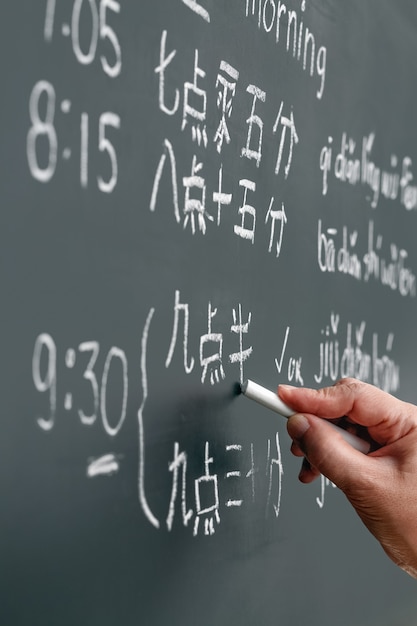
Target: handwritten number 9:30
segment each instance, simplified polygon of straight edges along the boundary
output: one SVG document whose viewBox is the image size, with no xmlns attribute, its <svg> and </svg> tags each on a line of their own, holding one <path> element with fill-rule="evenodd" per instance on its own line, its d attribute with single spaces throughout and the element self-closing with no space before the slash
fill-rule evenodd
<svg viewBox="0 0 417 626">
<path fill-rule="evenodd" d="M 82 376 L 90 390 L 92 411 L 87 414 L 82 408 L 78 408 L 78 415 L 82 424 L 87 425 L 94 425 L 100 413 L 102 423 L 105 430 L 110 436 L 115 436 L 121 429 L 126 417 L 127 411 L 128 385 L 128 363 L 124 351 L 116 347 L 112 347 L 107 353 L 100 382 L 96 370 L 96 365 L 100 350 L 99 342 L 93 341 L 80 343 L 77 350 L 80 354 L 85 353 L 90 355 Z M 43 333 L 38 336 L 35 343 L 32 360 L 32 375 L 34 385 L 37 391 L 45 395 L 48 400 L 47 415 L 37 417 L 37 423 L 45 431 L 51 430 L 55 424 L 57 409 L 57 350 L 55 342 L 49 334 Z M 120 413 L 110 419 L 107 410 L 107 390 L 110 376 L 114 377 L 119 376 L 121 380 L 123 392 L 121 402 Z M 75 365 L 77 357 L 77 351 L 68 348 L 65 358 L 65 364 L 68 369 L 72 369 Z M 116 367 L 117 360 L 120 365 Z"/>
</svg>

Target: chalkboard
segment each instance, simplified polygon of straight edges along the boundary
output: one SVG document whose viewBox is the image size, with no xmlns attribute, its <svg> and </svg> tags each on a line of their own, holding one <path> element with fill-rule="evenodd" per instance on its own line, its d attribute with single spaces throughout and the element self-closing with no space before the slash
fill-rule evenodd
<svg viewBox="0 0 417 626">
<path fill-rule="evenodd" d="M 248 377 L 274 390 L 280 382 L 314 387 L 331 384 L 341 376 L 355 376 L 416 403 L 417 123 L 416 111 L 417 7 L 411 0 L 139 0 L 23 0 L 1 4 L 1 68 L 1 412 L 0 461 L 1 623 L 5 625 L 251 625 L 383 626 L 415 623 L 417 606 L 415 583 L 389 561 L 336 488 L 324 478 L 305 488 L 297 482 L 298 461 L 290 455 L 285 420 L 237 394 L 237 385 Z"/>
</svg>

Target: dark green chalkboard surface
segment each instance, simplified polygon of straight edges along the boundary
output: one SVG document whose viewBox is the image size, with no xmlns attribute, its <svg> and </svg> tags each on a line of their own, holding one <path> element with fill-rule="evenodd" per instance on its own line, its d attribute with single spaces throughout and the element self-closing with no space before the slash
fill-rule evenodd
<svg viewBox="0 0 417 626">
<path fill-rule="evenodd" d="M 353 375 L 417 403 L 417 110 L 417 9 L 413 0 L 137 0 L 22 0 L 1 3 L 0 277 L 1 281 L 0 472 L 1 626 L 189 626 L 301 626 L 409 626 L 417 621 L 416 583 L 394 567 L 348 506 L 342 494 L 324 479 L 305 488 L 297 483 L 298 462 L 291 457 L 284 420 L 235 393 L 237 384 L 249 377 L 274 390 L 279 382 L 319 386 Z"/>
</svg>

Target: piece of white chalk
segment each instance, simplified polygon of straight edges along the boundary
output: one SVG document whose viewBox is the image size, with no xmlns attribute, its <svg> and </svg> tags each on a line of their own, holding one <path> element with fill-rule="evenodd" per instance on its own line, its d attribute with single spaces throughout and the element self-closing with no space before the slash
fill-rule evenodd
<svg viewBox="0 0 417 626">
<path fill-rule="evenodd" d="M 279 398 L 277 394 L 250 380 L 246 380 L 241 386 L 242 393 L 247 397 L 287 418 L 294 415 L 295 411 L 288 406 Z M 328 421 L 327 423 L 333 428 L 353 447 L 366 455 L 370 450 L 370 444 L 362 439 L 351 433 Z"/>
</svg>

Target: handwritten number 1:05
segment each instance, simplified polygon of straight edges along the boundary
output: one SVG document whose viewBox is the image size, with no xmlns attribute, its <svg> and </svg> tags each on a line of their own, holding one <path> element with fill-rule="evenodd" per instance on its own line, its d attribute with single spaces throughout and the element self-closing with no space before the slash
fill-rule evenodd
<svg viewBox="0 0 417 626">
<path fill-rule="evenodd" d="M 90 357 L 83 373 L 82 377 L 90 387 L 92 398 L 93 412 L 87 415 L 82 409 L 78 410 L 79 418 L 84 425 L 93 425 L 96 421 L 99 410 L 105 431 L 111 436 L 117 435 L 125 420 L 127 412 L 128 380 L 128 365 L 126 356 L 123 350 L 114 346 L 108 352 L 105 361 L 100 385 L 97 376 L 95 368 L 100 349 L 98 342 L 94 341 L 82 342 L 78 347 L 79 353 L 90 353 Z M 49 395 L 48 417 L 37 417 L 37 423 L 43 430 L 48 431 L 54 428 L 57 408 L 57 348 L 53 339 L 49 334 L 43 333 L 37 337 L 34 348 L 32 360 L 32 376 L 35 387 L 38 391 Z M 107 388 L 113 360 L 120 361 L 123 393 L 120 414 L 114 426 L 110 423 L 107 411 Z M 71 366 L 75 366 L 75 352 Z"/>
<path fill-rule="evenodd" d="M 47 81 L 41 80 L 35 84 L 31 93 L 29 104 L 29 110 L 31 125 L 27 137 L 27 155 L 29 168 L 32 175 L 36 180 L 45 183 L 49 182 L 55 174 L 58 158 L 58 138 L 55 126 L 56 102 L 56 94 L 53 85 Z M 110 161 L 110 177 L 106 180 L 101 176 L 97 176 L 98 189 L 104 193 L 111 193 L 117 184 L 118 174 L 118 166 L 116 150 L 107 136 L 108 127 L 116 129 L 120 129 L 120 117 L 112 112 L 104 112 L 99 116 L 98 133 L 98 151 L 106 155 Z M 88 113 L 82 113 L 80 124 L 80 183 L 82 187 L 88 187 L 89 171 L 89 128 L 90 122 Z M 47 157 L 44 163 L 40 163 L 37 147 L 39 139 L 42 139 L 43 146 L 47 142 Z M 46 99 L 46 107 L 41 106 L 41 99 Z"/>
</svg>

